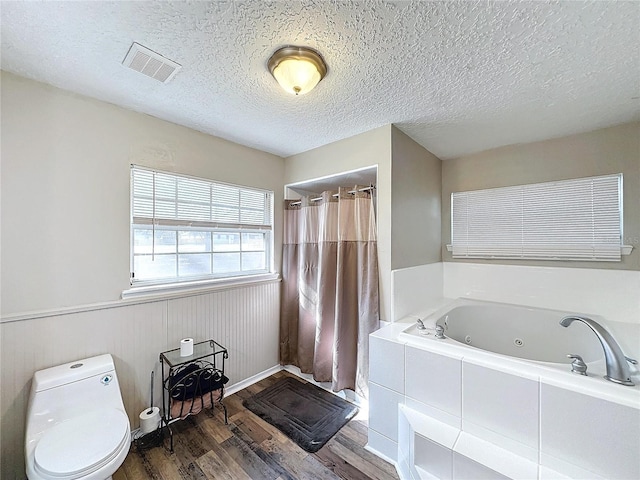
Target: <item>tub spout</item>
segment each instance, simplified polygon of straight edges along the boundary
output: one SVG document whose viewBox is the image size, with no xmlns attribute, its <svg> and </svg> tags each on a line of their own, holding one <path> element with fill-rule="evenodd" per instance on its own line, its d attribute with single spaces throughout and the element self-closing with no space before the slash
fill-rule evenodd
<svg viewBox="0 0 640 480">
<path fill-rule="evenodd" d="M 635 385 L 630 378 L 630 370 L 627 361 L 628 361 L 618 344 L 608 331 L 598 323 L 590 318 L 577 316 L 567 316 L 560 321 L 560 325 L 567 327 L 574 321 L 579 321 L 587 325 L 599 339 L 604 351 L 607 373 L 605 377 L 607 380 L 624 385 L 631 386 Z"/>
</svg>

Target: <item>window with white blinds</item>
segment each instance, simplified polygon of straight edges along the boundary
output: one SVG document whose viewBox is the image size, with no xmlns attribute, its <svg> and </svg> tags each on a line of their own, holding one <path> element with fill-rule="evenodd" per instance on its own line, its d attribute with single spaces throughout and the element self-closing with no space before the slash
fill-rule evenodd
<svg viewBox="0 0 640 480">
<path fill-rule="evenodd" d="M 622 237 L 622 174 L 612 175 L 455 193 L 451 196 L 452 254 L 454 258 L 500 258 L 620 261 Z"/>
<path fill-rule="evenodd" d="M 273 224 L 273 192 L 260 189 L 218 182 L 172 173 L 153 170 L 131 165 L 131 284 L 147 284 L 166 283 L 224 277 L 243 276 L 269 272 L 271 264 L 271 248 Z"/>
</svg>

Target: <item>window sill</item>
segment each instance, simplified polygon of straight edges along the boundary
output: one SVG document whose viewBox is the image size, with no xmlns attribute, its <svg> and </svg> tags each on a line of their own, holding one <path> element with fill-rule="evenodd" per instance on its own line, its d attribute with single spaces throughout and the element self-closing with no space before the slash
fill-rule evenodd
<svg viewBox="0 0 640 480">
<path fill-rule="evenodd" d="M 630 255 L 634 247 L 631 245 L 620 245 L 620 252 L 622 256 L 626 256 Z M 540 257 L 533 258 L 525 257 L 509 257 L 479 256 L 474 257 L 458 257 L 461 258 L 508 258 L 531 259 L 545 259 Z M 452 252 L 454 247 L 450 244 L 445 244 L 446 248 L 448 252 Z M 563 260 L 562 258 L 558 258 L 548 257 L 549 259 L 556 260 Z M 579 260 L 584 260 L 583 258 Z"/>
<path fill-rule="evenodd" d="M 278 273 L 270 273 L 268 274 L 261 274 L 244 277 L 227 278 L 176 283 L 160 285 L 135 286 L 123 291 L 120 297 L 124 300 L 135 299 L 144 299 L 165 298 L 182 296 L 186 294 L 196 294 L 219 290 L 265 283 L 280 282 L 280 277 Z"/>
</svg>

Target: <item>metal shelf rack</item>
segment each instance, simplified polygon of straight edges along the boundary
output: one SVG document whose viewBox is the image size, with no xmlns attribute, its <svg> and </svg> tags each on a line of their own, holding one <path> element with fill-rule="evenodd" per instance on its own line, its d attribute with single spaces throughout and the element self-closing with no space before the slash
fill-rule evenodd
<svg viewBox="0 0 640 480">
<path fill-rule="evenodd" d="M 223 402 L 224 394 L 224 386 L 229 379 L 224 375 L 225 361 L 228 357 L 227 349 L 213 340 L 207 340 L 202 342 L 195 343 L 192 356 L 181 357 L 179 348 L 160 353 L 160 360 L 162 371 L 162 377 L 163 393 L 162 397 L 163 409 L 162 421 L 169 431 L 170 437 L 170 449 L 173 453 L 173 433 L 169 424 L 174 421 L 195 414 L 206 408 L 213 408 L 218 404 L 222 407 L 224 414 L 224 422 L 228 425 L 228 416 L 226 407 Z"/>
</svg>

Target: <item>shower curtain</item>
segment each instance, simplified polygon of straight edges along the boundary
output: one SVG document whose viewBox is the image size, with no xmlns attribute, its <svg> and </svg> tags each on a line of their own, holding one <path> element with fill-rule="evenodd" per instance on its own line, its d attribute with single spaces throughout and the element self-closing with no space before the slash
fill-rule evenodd
<svg viewBox="0 0 640 480">
<path fill-rule="evenodd" d="M 280 326 L 280 363 L 297 365 L 303 373 L 311 373 L 317 382 L 331 382 L 333 390 L 351 389 L 366 398 L 368 374 L 368 335 L 379 327 L 379 312 L 377 246 L 374 207 L 370 193 L 357 191 L 363 186 L 352 188 L 340 187 L 337 198 L 330 192 L 323 192 L 321 200 L 313 202 L 309 196 L 300 201 L 285 200 L 283 252 L 283 289 Z"/>
</svg>

